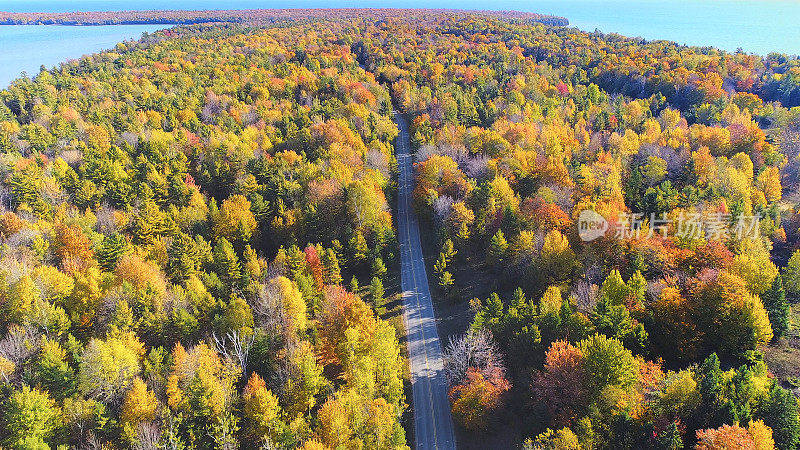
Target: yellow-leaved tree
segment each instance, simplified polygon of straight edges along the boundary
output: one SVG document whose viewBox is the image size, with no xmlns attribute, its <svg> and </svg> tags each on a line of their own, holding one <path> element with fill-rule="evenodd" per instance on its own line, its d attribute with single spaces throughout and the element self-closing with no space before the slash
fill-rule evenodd
<svg viewBox="0 0 800 450">
<path fill-rule="evenodd" d="M 89 397 L 108 403 L 118 400 L 126 392 L 140 372 L 140 361 L 144 354 L 144 346 L 133 333 L 123 332 L 103 340 L 94 338 L 89 342 L 81 357 L 78 383 L 80 392 Z"/>
<path fill-rule="evenodd" d="M 243 393 L 245 426 L 245 431 L 253 442 L 262 442 L 266 440 L 274 442 L 279 433 L 283 432 L 282 412 L 278 399 L 266 386 L 265 382 L 255 371 L 250 377 Z"/>
<path fill-rule="evenodd" d="M 134 441 L 138 425 L 143 422 L 147 422 L 151 421 L 155 418 L 159 402 L 155 394 L 149 390 L 142 378 L 136 377 L 123 402 L 120 417 L 123 428 L 123 435 L 130 441 Z"/>
</svg>

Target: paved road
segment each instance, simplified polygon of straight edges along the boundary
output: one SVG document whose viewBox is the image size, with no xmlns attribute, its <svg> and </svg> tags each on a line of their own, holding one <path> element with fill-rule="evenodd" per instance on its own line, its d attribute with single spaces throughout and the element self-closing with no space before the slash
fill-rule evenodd
<svg viewBox="0 0 800 450">
<path fill-rule="evenodd" d="M 399 168 L 398 224 L 401 257 L 401 286 L 403 293 L 403 306 L 411 368 L 416 449 L 432 449 L 451 450 L 456 448 L 453 426 L 447 392 L 448 388 L 443 369 L 442 352 L 437 330 L 421 245 L 418 220 L 413 210 L 411 202 L 414 180 L 408 128 L 408 122 L 395 111 L 395 119 L 400 131 L 395 144 Z"/>
</svg>

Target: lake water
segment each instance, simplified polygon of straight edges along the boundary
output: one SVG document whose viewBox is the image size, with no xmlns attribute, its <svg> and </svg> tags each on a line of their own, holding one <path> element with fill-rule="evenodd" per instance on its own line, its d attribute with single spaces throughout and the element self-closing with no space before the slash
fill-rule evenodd
<svg viewBox="0 0 800 450">
<path fill-rule="evenodd" d="M 140 38 L 143 32 L 151 32 L 169 26 L 146 25 L 80 26 L 51 26 L 35 25 L 33 26 L 0 26 L 0 89 L 4 88 L 24 71 L 33 76 L 38 73 L 41 65 L 51 68 L 68 59 L 77 59 L 84 55 L 111 48 L 121 41 Z"/>
<path fill-rule="evenodd" d="M 650 39 L 667 39 L 683 44 L 718 47 L 731 52 L 740 48 L 747 52 L 765 55 L 771 52 L 778 52 L 800 55 L 800 1 L 794 0 L 619 0 L 597 0 L 559 1 L 546 0 L 529 2 L 525 5 L 532 11 L 560 15 L 568 18 L 571 25 L 591 32 L 596 28 L 604 32 L 615 32 L 629 36 L 638 36 Z"/>
<path fill-rule="evenodd" d="M 132 3 L 128 0 L 0 0 L 0 10 L 20 12 L 45 11 L 51 12 L 138 9 L 232 9 L 255 8 L 377 7 L 388 8 L 439 8 L 520 10 L 564 16 L 570 20 L 571 25 L 587 31 L 599 30 L 652 39 L 673 40 L 683 44 L 719 47 L 729 51 L 742 50 L 763 55 L 774 51 L 798 55 L 800 51 L 800 0 L 532 0 L 528 1 L 496 0 L 490 3 L 473 0 L 191 0 L 142 0 Z M 23 70 L 35 75 L 41 64 L 50 67 L 65 59 L 113 47 L 116 42 L 131 38 L 138 38 L 143 31 L 154 31 L 162 26 L 126 25 L 122 26 L 73 27 L 38 26 L 22 27 L 0 26 L 0 87 L 4 87 Z"/>
</svg>

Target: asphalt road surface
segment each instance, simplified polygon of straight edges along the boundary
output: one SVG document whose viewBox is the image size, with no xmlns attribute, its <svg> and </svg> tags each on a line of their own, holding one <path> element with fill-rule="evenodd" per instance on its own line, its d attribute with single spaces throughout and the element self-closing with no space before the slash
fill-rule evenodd
<svg viewBox="0 0 800 450">
<path fill-rule="evenodd" d="M 448 387 L 443 368 L 442 352 L 423 258 L 418 221 L 412 207 L 412 195 L 414 183 L 413 165 L 407 120 L 395 111 L 395 119 L 400 131 L 395 144 L 399 168 L 398 223 L 401 258 L 401 286 L 403 293 L 403 307 L 411 369 L 416 449 L 429 449 L 454 450 L 456 446 L 448 396 Z"/>
</svg>

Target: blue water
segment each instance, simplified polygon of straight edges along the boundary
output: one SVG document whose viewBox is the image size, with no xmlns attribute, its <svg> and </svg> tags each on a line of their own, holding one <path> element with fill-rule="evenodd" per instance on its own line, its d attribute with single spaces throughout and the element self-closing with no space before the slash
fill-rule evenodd
<svg viewBox="0 0 800 450">
<path fill-rule="evenodd" d="M 84 55 L 111 48 L 121 41 L 140 38 L 143 32 L 151 32 L 166 27 L 162 25 L 70 26 L 51 26 L 35 25 L 33 26 L 0 26 L 0 89 L 4 88 L 24 71 L 31 77 L 37 75 L 42 64 L 49 69 L 68 59 L 77 59 Z"/>
<path fill-rule="evenodd" d="M 747 52 L 765 55 L 771 52 L 777 52 L 800 55 L 800 0 L 667 0 L 663 1 L 647 0 L 610 0 L 548 1 L 533 1 L 528 5 L 537 5 L 537 12 L 550 13 L 567 17 L 572 25 L 591 32 L 596 28 L 604 32 L 616 32 L 623 35 L 643 37 L 649 39 L 664 39 L 676 41 L 682 44 L 717 47 L 732 52 L 740 48 Z"/>
<path fill-rule="evenodd" d="M 51 12 L 138 9 L 220 9 L 350 7 L 407 8 L 438 8 L 520 10 L 564 16 L 568 18 L 573 26 L 589 31 L 599 30 L 652 39 L 666 39 L 689 45 L 714 46 L 730 51 L 739 49 L 764 55 L 772 51 L 800 55 L 800 0 L 532 0 L 528 1 L 496 0 L 489 3 L 475 0 L 172 0 L 44 0 L 0 0 L 0 10 L 19 12 L 47 11 Z M 41 64 L 51 66 L 67 58 L 77 58 L 84 54 L 112 47 L 119 40 L 139 37 L 142 31 L 151 31 L 162 27 L 154 26 L 65 27 L 0 27 L 0 87 L 4 86 L 23 69 L 34 75 Z"/>
</svg>

